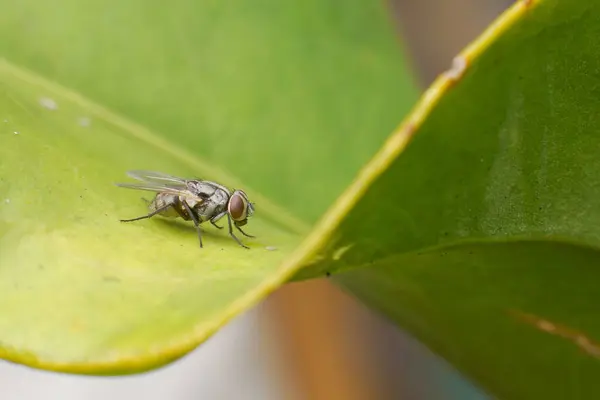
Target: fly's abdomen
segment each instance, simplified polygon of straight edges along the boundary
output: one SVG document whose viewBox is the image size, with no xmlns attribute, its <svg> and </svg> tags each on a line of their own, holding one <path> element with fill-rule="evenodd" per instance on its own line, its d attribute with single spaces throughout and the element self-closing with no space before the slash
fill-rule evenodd
<svg viewBox="0 0 600 400">
<path fill-rule="evenodd" d="M 180 215 L 173 206 L 175 205 L 178 199 L 176 195 L 162 193 L 158 193 L 154 199 L 149 204 L 149 211 L 152 212 L 162 208 L 166 208 L 163 211 L 159 212 L 159 215 L 170 218 L 178 217 Z"/>
</svg>

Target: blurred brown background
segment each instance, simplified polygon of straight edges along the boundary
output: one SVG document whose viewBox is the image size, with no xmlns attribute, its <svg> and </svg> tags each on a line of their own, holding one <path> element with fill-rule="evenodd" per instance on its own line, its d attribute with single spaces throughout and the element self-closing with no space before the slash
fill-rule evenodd
<svg viewBox="0 0 600 400">
<path fill-rule="evenodd" d="M 287 393 L 298 393 L 300 399 L 342 399 L 346 400 L 381 399 L 437 400 L 448 399 L 488 399 L 485 395 L 415 341 L 383 318 L 367 309 L 325 280 L 319 280 L 288 285 L 280 290 L 268 300 L 265 315 L 275 325 L 285 358 L 289 363 L 286 367 L 294 385 Z M 453 57 L 480 33 L 494 19 L 514 1 L 505 0 L 391 0 L 388 4 L 419 81 L 424 89 L 440 73 L 449 67 Z"/>
</svg>

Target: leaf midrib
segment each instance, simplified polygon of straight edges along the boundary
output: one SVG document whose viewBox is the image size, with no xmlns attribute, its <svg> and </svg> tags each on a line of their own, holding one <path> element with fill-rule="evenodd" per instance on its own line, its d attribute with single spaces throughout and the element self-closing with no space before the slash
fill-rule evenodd
<svg viewBox="0 0 600 400">
<path fill-rule="evenodd" d="M 535 237 L 514 236 L 510 238 L 504 238 L 496 237 L 464 239 L 411 250 L 397 253 L 387 253 L 383 256 L 374 258 L 367 262 L 356 264 L 344 263 L 343 259 L 331 262 L 327 262 L 323 258 L 319 258 L 312 263 L 306 265 L 296 272 L 296 273 L 290 281 L 299 281 L 322 277 L 327 277 L 357 269 L 368 268 L 376 268 L 377 265 L 384 264 L 391 259 L 407 259 L 412 257 L 439 254 L 455 251 L 462 251 L 462 247 L 471 249 L 477 246 L 487 246 L 497 244 L 550 244 L 555 243 L 564 246 L 574 247 L 594 251 L 600 253 L 600 247 L 593 244 L 589 241 L 581 242 L 582 238 L 565 237 L 555 236 L 543 236 Z"/>
</svg>

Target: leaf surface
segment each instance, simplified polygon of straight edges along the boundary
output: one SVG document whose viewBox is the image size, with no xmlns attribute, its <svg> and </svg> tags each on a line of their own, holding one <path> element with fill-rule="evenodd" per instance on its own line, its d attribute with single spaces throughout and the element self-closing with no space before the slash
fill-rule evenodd
<svg viewBox="0 0 600 400">
<path fill-rule="evenodd" d="M 384 140 L 416 95 L 384 5 L 364 0 L 352 0 L 342 9 L 333 1 L 251 3 L 177 0 L 168 3 L 156 1 L 88 1 L 62 0 L 52 3 L 6 1 L 0 14 L 0 53 L 5 60 L 0 63 L 0 304 L 0 357 L 40 368 L 90 374 L 129 373 L 156 367 L 186 354 L 232 317 L 251 306 L 284 282 L 299 265 L 285 262 L 314 222 Z M 252 249 L 242 249 L 222 231 L 206 226 L 202 251 L 191 223 L 155 219 L 121 224 L 118 219 L 145 215 L 147 193 L 114 187 L 113 183 L 126 180 L 125 171 L 133 169 L 156 170 L 179 176 L 204 178 L 247 191 L 257 210 L 246 229 L 258 239 L 243 239 Z"/>
<path fill-rule="evenodd" d="M 198 169 L 141 138 L 149 132 L 138 132 L 138 136 L 92 107 L 77 103 L 55 91 L 48 98 L 49 88 L 24 79 L 5 63 L 0 65 L 0 141 L 0 194 L 0 309 L 2 357 L 44 368 L 97 373 L 145 369 L 164 363 L 192 349 L 202 337 L 281 281 L 280 265 L 283 259 L 298 243 L 300 235 L 276 220 L 260 214 L 250 219 L 247 231 L 256 235 L 257 239 L 242 238 L 251 250 L 240 247 L 225 232 L 209 226 L 204 229 L 204 247 L 200 249 L 193 225 L 164 219 L 155 219 L 122 224 L 119 219 L 139 216 L 148 212 L 142 197 L 151 199 L 152 193 L 117 188 L 112 183 L 127 180 L 123 172 L 145 164 L 185 176 L 196 176 Z"/>
<path fill-rule="evenodd" d="M 238 1 L 176 0 L 166 5 L 162 0 L 88 0 L 59 0 L 50 4 L 33 0 L 10 0 L 5 3 L 0 18 L 0 35 L 8 39 L 0 42 L 0 51 L 11 63 L 27 68 L 76 92 L 150 129 L 168 142 L 204 161 L 228 171 L 247 187 L 252 187 L 307 223 L 313 224 L 352 180 L 359 169 L 377 150 L 415 100 L 417 92 L 409 74 L 387 10 L 383 3 L 364 0 L 347 0 L 342 11 L 336 1 L 255 1 L 244 4 Z"/>
<path fill-rule="evenodd" d="M 600 252 L 600 117 L 597 111 L 600 76 L 600 55 L 595 38 L 600 31 L 598 2 L 545 0 L 518 2 L 455 60 L 454 67 L 434 82 L 415 109 L 325 217 L 303 247 L 302 262 L 310 266 L 296 274 L 296 279 L 328 274 L 342 286 L 407 329 L 498 398 L 513 399 L 600 398 L 600 325 L 597 311 Z"/>
</svg>

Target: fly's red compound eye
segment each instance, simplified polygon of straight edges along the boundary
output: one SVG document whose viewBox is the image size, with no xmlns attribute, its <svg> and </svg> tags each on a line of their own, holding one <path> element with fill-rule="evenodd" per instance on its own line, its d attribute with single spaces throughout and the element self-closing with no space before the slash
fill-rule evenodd
<svg viewBox="0 0 600 400">
<path fill-rule="evenodd" d="M 247 201 L 245 197 L 238 192 L 234 192 L 229 201 L 228 206 L 228 211 L 234 221 L 241 221 L 247 218 Z"/>
</svg>

